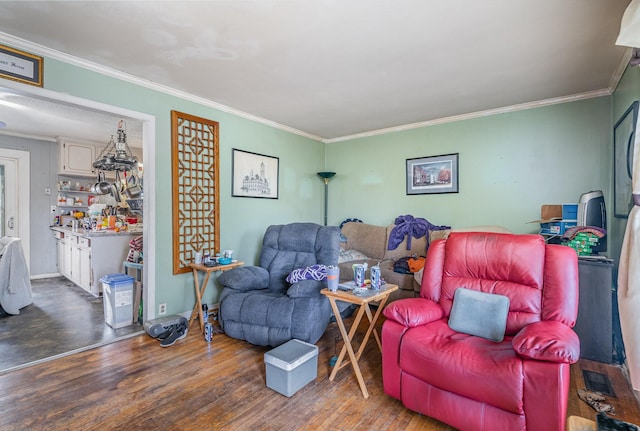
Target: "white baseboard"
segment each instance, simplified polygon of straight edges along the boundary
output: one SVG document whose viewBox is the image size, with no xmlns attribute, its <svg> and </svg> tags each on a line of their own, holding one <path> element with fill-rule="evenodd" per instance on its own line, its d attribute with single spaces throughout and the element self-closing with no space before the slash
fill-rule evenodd
<svg viewBox="0 0 640 431">
<path fill-rule="evenodd" d="M 30 280 L 41 279 L 59 277 L 63 275 L 59 273 L 47 273 L 49 274 L 44 274 L 30 275 Z"/>
</svg>

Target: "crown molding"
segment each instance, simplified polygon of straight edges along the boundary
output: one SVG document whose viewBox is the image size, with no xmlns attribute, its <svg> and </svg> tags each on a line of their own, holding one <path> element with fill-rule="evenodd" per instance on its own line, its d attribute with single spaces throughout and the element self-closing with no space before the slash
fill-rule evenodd
<svg viewBox="0 0 640 431">
<path fill-rule="evenodd" d="M 49 48 L 0 31 L 0 42 L 31 53 L 60 61 L 104 75 L 160 92 L 205 106 L 249 120 L 307 138 L 313 140 L 323 142 L 324 138 L 245 112 L 207 99 L 160 84 L 86 60 Z"/>
<path fill-rule="evenodd" d="M 0 135 L 9 136 L 34 140 L 50 142 L 54 142 L 53 143 L 57 142 L 56 138 L 55 138 L 44 136 L 25 134 L 0 130 Z"/>
<path fill-rule="evenodd" d="M 328 139 L 324 139 L 325 144 L 329 144 L 347 141 L 402 131 L 448 123 L 495 115 L 559 104 L 605 96 L 613 94 L 609 89 L 603 89 L 590 92 L 531 102 L 487 110 L 458 115 L 397 126 L 370 131 L 346 136 Z"/>
<path fill-rule="evenodd" d="M 617 88 L 618 85 L 622 77 L 628 66 L 632 56 L 633 48 L 627 48 L 619 64 L 611 78 L 609 85 L 610 93 L 613 94 Z"/>
<path fill-rule="evenodd" d="M 0 31 L 0 42 L 43 56 L 57 60 L 104 75 L 170 95 L 281 130 L 327 144 L 337 143 L 364 138 L 442 124 L 542 107 L 605 96 L 613 94 L 628 64 L 632 51 L 628 49 L 613 75 L 608 88 L 599 90 L 503 107 L 487 110 L 429 120 L 333 138 L 325 138 L 296 129 L 204 98 L 156 83 L 67 54 L 14 36 Z"/>
</svg>

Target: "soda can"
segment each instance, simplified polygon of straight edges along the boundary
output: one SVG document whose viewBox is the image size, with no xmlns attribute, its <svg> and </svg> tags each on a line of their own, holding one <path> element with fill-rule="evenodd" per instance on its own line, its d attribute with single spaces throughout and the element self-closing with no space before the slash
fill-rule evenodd
<svg viewBox="0 0 640 431">
<path fill-rule="evenodd" d="M 380 267 L 378 266 L 371 266 L 370 271 L 371 289 L 375 290 L 379 290 L 381 285 L 381 276 Z"/>
<path fill-rule="evenodd" d="M 212 341 L 213 333 L 213 327 L 212 323 L 208 322 L 206 322 L 204 328 L 204 337 L 206 342 L 210 342 Z"/>
<path fill-rule="evenodd" d="M 355 264 L 354 266 L 353 264 L 354 274 L 354 282 L 356 287 L 360 287 L 364 285 L 365 277 L 365 272 L 366 270 L 364 265 L 360 264 Z"/>
</svg>

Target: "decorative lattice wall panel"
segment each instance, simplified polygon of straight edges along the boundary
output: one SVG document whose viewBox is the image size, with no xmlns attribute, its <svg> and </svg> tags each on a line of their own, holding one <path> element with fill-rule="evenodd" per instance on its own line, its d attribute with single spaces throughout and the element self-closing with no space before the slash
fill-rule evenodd
<svg viewBox="0 0 640 431">
<path fill-rule="evenodd" d="M 219 130 L 218 122 L 212 121 L 171 110 L 172 118 L 172 178 L 173 208 L 173 273 L 176 274 L 190 271 L 188 264 L 194 261 L 196 252 L 208 251 L 213 255 L 219 251 Z"/>
</svg>

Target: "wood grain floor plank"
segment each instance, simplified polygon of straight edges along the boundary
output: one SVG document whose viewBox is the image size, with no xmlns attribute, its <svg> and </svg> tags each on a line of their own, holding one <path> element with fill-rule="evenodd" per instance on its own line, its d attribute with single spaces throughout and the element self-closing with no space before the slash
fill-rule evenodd
<svg viewBox="0 0 640 431">
<path fill-rule="evenodd" d="M 264 354 L 270 349 L 256 346 L 218 334 L 207 344 L 196 330 L 170 348 L 162 348 L 157 341 L 143 335 L 53 361 L 0 375 L 0 430 L 114 430 L 128 429 L 151 430 L 256 430 L 291 431 L 304 429 L 450 431 L 454 428 L 404 408 L 400 402 L 384 394 L 382 386 L 380 354 L 372 339 L 361 358 L 361 369 L 371 397 L 364 400 L 350 366 L 339 371 L 334 382 L 327 380 L 331 370 L 329 359 L 341 348 L 341 342 L 335 342 L 339 334 L 336 324 L 331 324 L 319 344 L 318 377 L 289 398 L 267 388 Z M 610 401 L 618 410 L 618 418 L 640 424 L 638 403 L 619 367 L 582 360 L 571 369 L 571 392 L 569 402 L 569 414 L 592 418 L 596 413 L 577 397 L 577 389 L 584 387 L 581 369 L 587 369 L 609 375 L 618 396 Z"/>
</svg>

